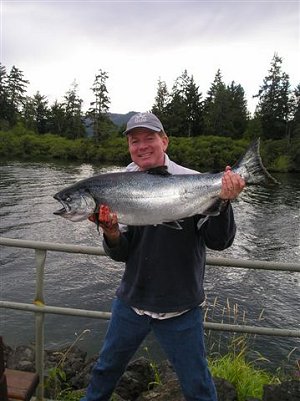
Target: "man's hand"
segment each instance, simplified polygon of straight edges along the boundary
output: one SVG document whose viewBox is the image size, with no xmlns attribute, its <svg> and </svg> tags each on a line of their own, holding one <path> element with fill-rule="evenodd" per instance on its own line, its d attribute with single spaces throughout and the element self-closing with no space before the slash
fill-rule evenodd
<svg viewBox="0 0 300 401">
<path fill-rule="evenodd" d="M 231 171 L 231 167 L 227 166 L 225 170 L 224 174 L 222 178 L 222 185 L 221 192 L 219 196 L 221 199 L 226 200 L 232 200 L 238 197 L 239 194 L 241 193 L 245 186 L 245 182 L 243 178 L 239 175 Z"/>
<path fill-rule="evenodd" d="M 117 217 L 116 213 L 111 212 L 108 206 L 104 205 L 100 205 L 99 212 L 100 213 L 91 215 L 88 219 L 93 222 L 98 223 L 102 230 L 108 241 L 109 245 L 115 245 L 119 239 L 120 233 Z"/>
</svg>

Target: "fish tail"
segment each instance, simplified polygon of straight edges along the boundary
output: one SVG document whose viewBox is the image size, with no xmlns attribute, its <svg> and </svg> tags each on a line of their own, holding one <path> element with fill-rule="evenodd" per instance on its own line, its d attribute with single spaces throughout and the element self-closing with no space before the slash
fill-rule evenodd
<svg viewBox="0 0 300 401">
<path fill-rule="evenodd" d="M 245 153 L 238 162 L 233 168 L 232 170 L 237 173 L 241 175 L 244 179 L 247 185 L 252 184 L 257 184 L 262 183 L 269 184 L 280 184 L 267 170 L 263 165 L 259 150 L 260 146 L 260 138 L 252 142 L 248 148 Z"/>
</svg>

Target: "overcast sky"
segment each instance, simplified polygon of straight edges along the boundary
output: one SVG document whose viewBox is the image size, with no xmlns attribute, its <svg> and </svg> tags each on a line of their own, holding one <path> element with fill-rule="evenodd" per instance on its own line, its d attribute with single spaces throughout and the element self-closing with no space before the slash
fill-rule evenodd
<svg viewBox="0 0 300 401">
<path fill-rule="evenodd" d="M 219 67 L 226 85 L 234 81 L 245 89 L 249 110 L 253 111 L 257 100 L 252 100 L 252 95 L 256 94 L 269 70 L 271 61 L 275 51 L 283 60 L 282 70 L 289 75 L 292 89 L 300 82 L 300 18 L 299 1 L 249 1 L 245 0 L 201 1 L 88 1 L 28 1 L 0 0 L 1 14 L 1 61 L 8 71 L 14 65 L 23 71 L 25 78 L 29 80 L 28 94 L 33 95 L 37 91 L 46 96 L 51 104 L 56 100 L 61 101 L 75 79 L 78 84 L 78 94 L 84 101 L 84 109 L 88 109 L 92 96 L 91 87 L 98 69 L 108 72 L 107 88 L 109 92 L 111 112 L 146 111 L 151 109 L 157 90 L 158 79 L 165 81 L 170 91 L 175 80 L 186 69 L 193 76 L 204 98 Z"/>
</svg>

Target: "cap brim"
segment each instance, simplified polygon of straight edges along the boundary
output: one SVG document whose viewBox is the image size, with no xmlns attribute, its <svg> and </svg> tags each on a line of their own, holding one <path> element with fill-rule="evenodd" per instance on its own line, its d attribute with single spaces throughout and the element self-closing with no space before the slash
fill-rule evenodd
<svg viewBox="0 0 300 401">
<path fill-rule="evenodd" d="M 136 128 L 146 128 L 151 130 L 155 132 L 160 132 L 161 130 L 161 128 L 156 127 L 148 125 L 138 124 L 140 125 L 137 125 L 128 129 L 123 132 L 123 135 L 126 135 L 131 131 Z"/>
</svg>

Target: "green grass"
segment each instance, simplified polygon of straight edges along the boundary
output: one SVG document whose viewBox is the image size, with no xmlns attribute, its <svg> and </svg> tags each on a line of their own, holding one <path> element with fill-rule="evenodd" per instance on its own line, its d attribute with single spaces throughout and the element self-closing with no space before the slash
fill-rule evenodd
<svg viewBox="0 0 300 401">
<path fill-rule="evenodd" d="M 238 401 L 243 401 L 248 398 L 256 398 L 261 399 L 263 394 L 263 386 L 266 384 L 280 383 L 283 372 L 278 371 L 275 375 L 259 367 L 263 361 L 265 367 L 270 361 L 256 351 L 253 351 L 255 343 L 256 336 L 248 334 L 239 335 L 233 334 L 225 337 L 223 332 L 213 334 L 210 330 L 206 334 L 206 347 L 209 355 L 208 360 L 210 369 L 213 376 L 223 378 L 232 384 L 236 389 L 238 396 Z M 232 304 L 228 298 L 224 306 L 216 297 L 211 305 L 207 305 L 204 320 L 210 322 L 216 322 L 237 325 L 243 325 L 247 324 L 247 320 L 246 311 L 241 308 L 238 304 Z M 262 310 L 256 318 L 260 326 L 264 318 L 264 310 Z"/>
<path fill-rule="evenodd" d="M 247 397 L 262 398 L 263 392 L 263 386 L 266 384 L 278 383 L 280 382 L 279 378 L 261 369 L 256 368 L 253 363 L 246 361 L 245 355 L 242 353 L 236 356 L 235 357 L 231 352 L 221 357 L 214 359 L 209 359 L 209 364 L 211 372 L 213 376 L 222 378 L 230 382 L 236 389 L 238 396 L 238 401 L 244 401 Z"/>
<path fill-rule="evenodd" d="M 265 384 L 280 383 L 280 378 L 261 369 L 256 368 L 253 363 L 247 362 L 244 354 L 241 353 L 235 357 L 232 352 L 227 354 L 221 357 L 211 359 L 209 357 L 209 366 L 213 376 L 223 378 L 233 384 L 236 389 L 238 396 L 238 401 L 245 401 L 247 397 L 251 397 L 261 399 L 263 394 L 263 387 Z M 82 393 L 67 390 L 62 392 L 58 395 L 57 399 L 63 401 L 79 401 L 82 396 Z"/>
<path fill-rule="evenodd" d="M 57 400 L 58 401 L 79 401 L 84 395 L 84 391 L 78 391 L 64 390 L 58 395 Z"/>
<path fill-rule="evenodd" d="M 248 398 L 256 398 L 261 399 L 263 395 L 263 387 L 267 384 L 275 384 L 292 377 L 285 370 L 279 368 L 275 373 L 271 373 L 259 367 L 262 362 L 269 362 L 266 358 L 257 352 L 251 352 L 256 336 L 243 334 L 238 336 L 234 334 L 228 338 L 213 336 L 210 330 L 206 335 L 206 347 L 208 351 L 208 361 L 211 372 L 213 376 L 225 379 L 235 387 L 238 395 L 238 401 L 244 401 Z M 246 314 L 237 304 L 232 305 L 228 299 L 225 305 L 220 304 L 215 297 L 214 303 L 205 311 L 205 321 L 215 321 L 221 319 L 221 322 L 225 323 L 242 325 L 247 323 Z M 69 389 L 59 392 L 57 399 L 63 401 L 79 401 L 82 395 L 75 391 Z M 148 348 L 144 348 L 146 352 L 155 376 L 155 382 L 150 384 L 160 384 L 161 380 L 158 367 L 154 362 L 151 362 L 151 356 Z M 262 310 L 257 318 L 259 323 L 263 320 L 264 311 Z M 296 348 L 291 351 L 287 357 L 289 362 Z M 60 371 L 53 371 L 55 377 L 59 375 Z M 219 319 L 215 318 L 219 315 Z"/>
</svg>

